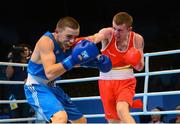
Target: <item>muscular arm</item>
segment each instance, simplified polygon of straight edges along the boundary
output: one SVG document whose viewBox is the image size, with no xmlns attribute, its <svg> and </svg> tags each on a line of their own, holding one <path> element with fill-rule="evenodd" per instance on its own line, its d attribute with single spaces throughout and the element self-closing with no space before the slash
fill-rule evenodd
<svg viewBox="0 0 180 124">
<path fill-rule="evenodd" d="M 39 50 L 40 54 L 41 61 L 44 67 L 45 73 L 48 79 L 52 80 L 56 78 L 66 72 L 66 71 L 61 63 L 57 63 L 56 65 L 55 61 L 56 63 L 56 59 L 53 51 L 54 47 L 53 42 L 47 37 L 42 37 L 39 42 L 38 45 Z"/>
<path fill-rule="evenodd" d="M 97 43 L 107 41 L 109 41 L 110 37 L 111 39 L 112 32 L 112 28 L 105 28 L 101 29 L 98 33 L 96 33 L 93 35 L 86 37 L 88 40 L 88 38 L 92 40 L 93 42 Z"/>
<path fill-rule="evenodd" d="M 137 71 L 139 71 L 143 70 L 144 66 L 144 51 L 143 53 L 144 47 L 144 40 L 142 36 L 138 34 L 136 34 L 135 41 L 134 43 L 135 47 L 136 48 L 140 51 L 141 55 L 141 61 L 138 65 L 134 67 Z"/>
</svg>

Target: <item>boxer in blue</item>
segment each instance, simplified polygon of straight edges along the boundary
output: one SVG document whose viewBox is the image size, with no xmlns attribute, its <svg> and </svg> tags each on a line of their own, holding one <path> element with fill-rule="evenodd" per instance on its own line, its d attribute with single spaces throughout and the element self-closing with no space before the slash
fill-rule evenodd
<svg viewBox="0 0 180 124">
<path fill-rule="evenodd" d="M 83 40 L 79 42 L 72 48 L 72 44 L 75 42 L 75 38 L 79 35 L 80 29 L 79 23 L 75 19 L 71 17 L 64 17 L 59 20 L 56 26 L 56 29 L 54 33 L 46 32 L 37 42 L 31 57 L 29 61 L 27 69 L 28 71 L 28 77 L 26 82 L 24 86 L 25 95 L 28 102 L 35 110 L 41 114 L 44 119 L 48 122 L 55 123 L 66 123 L 68 120 L 73 123 L 86 123 L 86 119 L 73 103 L 67 94 L 59 87 L 52 85 L 55 80 L 60 79 L 60 76 L 77 65 L 83 65 L 83 66 L 87 63 L 93 63 L 93 66 L 95 66 L 101 71 L 108 72 L 111 68 L 111 63 L 110 59 L 106 56 L 99 54 L 99 51 L 95 44 L 87 40 Z"/>
</svg>

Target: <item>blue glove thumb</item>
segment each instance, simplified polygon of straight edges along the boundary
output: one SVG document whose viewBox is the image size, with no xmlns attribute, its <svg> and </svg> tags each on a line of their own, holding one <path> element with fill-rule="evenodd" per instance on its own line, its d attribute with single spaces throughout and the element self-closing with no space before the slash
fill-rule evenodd
<svg viewBox="0 0 180 124">
<path fill-rule="evenodd" d="M 99 55 L 97 58 L 98 63 L 97 64 L 98 69 L 102 72 L 105 73 L 109 72 L 112 68 L 112 63 L 109 57 L 105 55 Z"/>
</svg>

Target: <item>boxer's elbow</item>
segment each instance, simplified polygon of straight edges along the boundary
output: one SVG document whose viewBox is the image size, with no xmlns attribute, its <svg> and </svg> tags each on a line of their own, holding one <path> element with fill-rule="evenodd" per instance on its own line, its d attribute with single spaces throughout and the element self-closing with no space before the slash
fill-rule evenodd
<svg viewBox="0 0 180 124">
<path fill-rule="evenodd" d="M 53 80 L 57 77 L 55 71 L 49 68 L 48 70 L 48 67 L 45 71 L 46 78 L 47 77 L 49 80 Z"/>
<path fill-rule="evenodd" d="M 63 64 L 58 64 L 60 63 L 56 64 L 52 66 L 45 69 L 45 73 L 46 77 L 50 80 L 53 80 L 64 74 L 67 70 L 61 65 Z"/>
<path fill-rule="evenodd" d="M 137 71 L 142 71 L 144 68 L 144 63 L 141 63 L 136 66 L 133 68 Z"/>
<path fill-rule="evenodd" d="M 53 74 L 52 73 L 48 73 L 47 71 L 46 76 L 49 80 L 54 80 L 55 78 Z"/>
<path fill-rule="evenodd" d="M 142 71 L 144 68 L 144 66 L 142 66 L 135 69 L 138 71 Z"/>
</svg>

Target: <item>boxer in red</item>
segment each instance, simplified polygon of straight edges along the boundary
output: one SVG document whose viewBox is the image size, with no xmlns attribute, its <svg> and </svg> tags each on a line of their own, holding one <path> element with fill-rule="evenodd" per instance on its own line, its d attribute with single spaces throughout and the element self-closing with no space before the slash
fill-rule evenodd
<svg viewBox="0 0 180 124">
<path fill-rule="evenodd" d="M 101 98 L 105 112 L 105 116 L 109 123 L 116 123 L 120 122 L 127 123 L 135 123 L 135 121 L 131 115 L 129 109 L 133 104 L 133 98 L 135 94 L 136 83 L 136 79 L 134 75 L 133 69 L 139 71 L 143 70 L 144 66 L 144 59 L 143 55 L 144 41 L 143 37 L 139 34 L 132 31 L 132 26 L 133 20 L 132 16 L 125 12 L 118 12 L 113 18 L 112 23 L 112 27 L 104 28 L 97 33 L 91 36 L 86 37 L 86 39 L 90 39 L 94 42 L 97 43 L 101 42 L 102 46 L 101 52 L 109 57 L 112 62 L 112 70 L 106 73 L 100 72 L 99 89 Z"/>
</svg>

